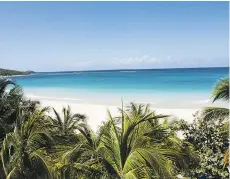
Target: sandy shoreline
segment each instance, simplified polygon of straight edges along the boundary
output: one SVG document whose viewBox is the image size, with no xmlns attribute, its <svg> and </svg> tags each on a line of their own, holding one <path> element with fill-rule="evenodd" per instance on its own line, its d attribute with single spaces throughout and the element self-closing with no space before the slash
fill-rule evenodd
<svg viewBox="0 0 230 179">
<path fill-rule="evenodd" d="M 78 113 L 85 114 L 87 117 L 87 121 L 90 127 L 95 131 L 96 131 L 103 121 L 107 120 L 107 110 L 111 111 L 112 116 L 116 116 L 119 115 L 118 108 L 122 106 L 112 106 L 89 104 L 83 104 L 75 102 L 57 101 L 40 99 L 41 104 L 43 107 L 48 106 L 52 107 L 50 108 L 55 108 L 60 113 L 63 107 L 67 107 L 68 105 L 71 107 L 72 113 Z M 200 109 L 175 109 L 151 108 L 156 111 L 157 114 L 164 114 L 171 115 L 171 119 L 175 118 L 179 119 L 183 119 L 189 122 L 193 121 L 193 114 Z M 52 115 L 53 113 L 51 109 L 49 113 Z"/>
</svg>

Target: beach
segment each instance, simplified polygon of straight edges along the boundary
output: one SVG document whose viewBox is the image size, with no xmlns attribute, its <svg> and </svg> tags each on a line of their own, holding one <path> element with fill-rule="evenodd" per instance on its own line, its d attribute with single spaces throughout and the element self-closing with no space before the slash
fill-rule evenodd
<svg viewBox="0 0 230 179">
<path fill-rule="evenodd" d="M 53 115 L 52 108 L 55 108 L 55 111 L 56 110 L 61 113 L 63 107 L 67 107 L 69 105 L 71 108 L 72 113 L 78 113 L 86 115 L 88 124 L 91 128 L 92 130 L 96 132 L 98 127 L 102 124 L 102 122 L 107 120 L 108 118 L 108 109 L 112 115 L 113 116 L 119 116 L 119 113 L 118 108 L 121 108 L 121 105 L 114 106 L 108 105 L 87 104 L 85 104 L 74 102 L 69 102 L 62 100 L 50 100 L 40 99 L 40 101 L 37 97 L 36 100 L 38 100 L 41 102 L 41 106 L 44 107 L 48 106 L 52 109 L 48 112 L 51 116 Z M 152 109 L 157 113 L 155 114 L 163 114 L 170 115 L 169 119 L 173 120 L 176 119 L 183 119 L 189 122 L 193 122 L 193 114 L 194 114 L 200 109 L 185 109 L 187 108 L 180 109 L 176 109 L 158 108 L 154 108 L 152 105 L 151 108 Z"/>
<path fill-rule="evenodd" d="M 0 179 L 157 179 L 229 178 L 230 165 L 229 156 L 229 100 L 229 2 L 91 2 L 87 1 L 75 2 L 6 2 L 0 2 L 0 62 Z"/>
<path fill-rule="evenodd" d="M 56 109 L 59 113 L 65 107 L 70 106 L 73 113 L 79 113 L 87 115 L 88 125 L 95 131 L 107 117 L 107 109 L 111 112 L 112 116 L 119 116 L 118 108 L 121 108 L 122 101 L 125 107 L 131 102 L 138 104 L 149 104 L 154 111 L 158 114 L 163 114 L 170 115 L 170 120 L 177 119 L 184 119 L 185 121 L 192 122 L 196 112 L 201 110 L 205 107 L 210 106 L 228 107 L 226 102 L 218 101 L 213 104 L 211 96 L 212 89 L 218 79 L 228 75 L 228 68 L 192 68 L 190 69 L 163 69 L 141 70 L 113 70 L 97 71 L 67 72 L 55 72 L 37 73 L 33 75 L 11 77 L 15 82 L 23 88 L 23 91 L 27 98 L 40 101 L 43 107 L 48 106 Z M 53 115 L 52 110 L 49 115 Z"/>
<path fill-rule="evenodd" d="M 23 76 L 16 76 L 11 78 L 18 84 L 23 87 L 23 91 L 27 98 L 40 101 L 43 107 L 48 106 L 56 109 L 59 113 L 65 107 L 70 106 L 73 113 L 81 113 L 87 116 L 88 125 L 95 131 L 107 118 L 107 109 L 111 112 L 112 116 L 119 116 L 118 107 L 119 109 L 123 103 L 125 108 L 131 102 L 138 104 L 149 104 L 152 109 L 158 114 L 170 115 L 169 119 L 184 119 L 185 121 L 192 122 L 194 117 L 193 115 L 207 106 L 216 106 L 227 107 L 226 103 L 220 101 L 213 104 L 211 97 L 212 89 L 217 80 L 228 74 L 228 68 L 192 68 L 190 69 L 162 69 L 140 70 L 113 70 L 97 71 L 67 72 L 55 72 L 37 73 L 33 75 Z M 52 110 L 49 115 L 53 115 Z"/>
</svg>

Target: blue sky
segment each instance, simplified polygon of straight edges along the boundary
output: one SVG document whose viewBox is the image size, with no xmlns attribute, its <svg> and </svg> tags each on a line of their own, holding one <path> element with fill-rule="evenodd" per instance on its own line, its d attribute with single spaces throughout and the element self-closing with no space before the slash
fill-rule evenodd
<svg viewBox="0 0 230 179">
<path fill-rule="evenodd" d="M 49 71 L 72 70 L 87 70 L 133 68 L 172 68 L 226 66 L 228 65 L 228 50 L 229 46 L 228 41 L 229 37 L 228 30 L 229 21 L 228 8 L 228 2 L 0 2 L 0 68 L 8 68 L 22 70 Z"/>
</svg>

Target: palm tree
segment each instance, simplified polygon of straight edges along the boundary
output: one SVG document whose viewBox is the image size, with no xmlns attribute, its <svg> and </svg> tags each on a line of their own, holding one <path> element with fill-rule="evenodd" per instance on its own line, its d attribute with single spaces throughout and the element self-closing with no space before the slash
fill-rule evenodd
<svg viewBox="0 0 230 179">
<path fill-rule="evenodd" d="M 25 114 L 26 113 L 33 113 L 36 109 L 40 108 L 40 103 L 39 101 L 27 100 L 24 96 L 21 88 L 15 84 L 12 80 L 7 79 L 3 78 L 5 79 L 0 79 L 0 141 L 4 138 L 6 134 L 13 131 L 19 110 L 23 110 Z M 9 85 L 13 85 L 13 87 L 9 89 L 8 93 L 6 90 Z M 50 108 L 46 107 L 42 109 L 40 110 L 44 112 Z"/>
<path fill-rule="evenodd" d="M 23 96 L 21 89 L 17 86 L 14 85 L 16 84 L 12 81 L 8 79 L 3 78 L 1 79 L 0 80 L 0 141 L 5 137 L 6 133 L 11 132 L 12 132 L 14 127 L 14 123 L 16 119 L 16 115 L 17 111 L 19 105 L 22 100 Z M 6 91 L 6 90 L 9 85 L 13 85 L 13 87 L 8 89 L 10 90 L 8 91 Z"/>
<path fill-rule="evenodd" d="M 32 178 L 37 179 L 41 178 L 48 179 L 49 177 L 49 171 L 45 161 L 42 156 L 45 149 L 51 148 L 52 140 L 48 132 L 49 130 L 47 126 L 49 126 L 49 122 L 43 112 L 37 110 L 28 117 L 26 114 L 26 118 L 21 110 L 17 119 L 17 123 L 15 127 L 14 132 L 7 134 L 3 142 L 1 153 L 1 159 L 3 164 L 3 168 L 7 179 L 30 179 Z"/>
<path fill-rule="evenodd" d="M 39 103 L 35 101 L 28 100 L 24 98 L 21 88 L 15 84 L 12 80 L 5 78 L 1 78 L 0 81 L 0 149 L 1 151 L 3 139 L 6 137 L 6 134 L 13 132 L 18 115 L 19 111 L 22 110 L 28 114 L 33 112 L 39 107 L 38 105 Z M 0 178 L 7 178 L 4 174 L 2 161 L 0 161 Z M 44 111 L 48 108 L 45 108 L 41 110 Z"/>
<path fill-rule="evenodd" d="M 57 127 L 53 134 L 57 133 L 61 134 L 62 138 L 57 137 L 58 143 L 54 152 L 59 154 L 54 165 L 52 173 L 53 178 L 62 179 L 69 179 L 74 177 L 81 178 L 81 177 L 86 178 L 96 178 L 95 174 L 98 175 L 99 171 L 98 169 L 92 167 L 93 164 L 98 164 L 97 160 L 95 159 L 94 155 L 96 155 L 96 141 L 97 139 L 95 134 L 89 128 L 85 120 L 86 116 L 79 114 L 71 114 L 70 107 L 66 108 L 63 108 L 63 112 L 64 116 L 63 121 L 59 115 L 54 108 L 55 118 L 50 117 L 54 127 Z M 72 143 L 68 140 L 64 139 L 67 135 L 69 140 L 71 138 Z M 75 132 L 79 131 L 79 133 Z M 65 146 L 62 145 L 65 144 Z"/>
<path fill-rule="evenodd" d="M 74 134 L 74 133 L 78 126 L 79 125 L 85 122 L 86 116 L 81 114 L 73 114 L 72 115 L 71 110 L 69 105 L 67 108 L 63 107 L 62 113 L 63 111 L 63 120 L 61 117 L 59 113 L 53 108 L 53 109 L 55 116 L 56 117 L 51 117 L 50 115 L 50 118 L 54 127 L 60 135 L 67 135 Z"/>
<path fill-rule="evenodd" d="M 108 111 L 109 120 L 100 127 L 97 137 L 88 130 L 84 129 L 79 129 L 81 136 L 85 138 L 84 142 L 77 145 L 63 156 L 63 160 L 62 167 L 71 165 L 73 170 L 80 170 L 83 163 L 89 171 L 96 168 L 101 170 L 100 178 L 120 178 L 124 179 L 133 178 L 150 178 L 154 177 L 167 178 L 171 178 L 175 177 L 175 173 L 173 172 L 174 164 L 178 164 L 183 161 L 182 153 L 178 150 L 173 149 L 172 141 L 175 141 L 167 128 L 160 124 L 159 120 L 168 117 L 167 115 L 157 115 L 149 110 L 149 105 L 136 105 L 132 103 L 126 111 L 120 108 L 121 116 L 113 118 Z M 80 160 L 82 156 L 87 156 L 85 160 Z M 90 178 L 96 178 L 96 174 L 94 176 Z M 169 145 L 169 140 L 172 143 Z"/>
<path fill-rule="evenodd" d="M 98 139 L 95 133 L 91 130 L 89 128 L 86 124 L 82 124 L 78 126 L 78 130 L 81 132 L 77 134 L 78 141 L 75 145 L 66 150 L 63 150 L 63 152 L 61 156 L 57 161 L 53 169 L 52 175 L 53 173 L 54 178 L 58 179 L 62 179 L 83 178 L 81 179 L 88 178 L 101 178 L 105 175 L 106 171 L 103 172 L 103 165 L 101 165 L 97 151 Z M 109 178 L 111 177 L 107 177 L 105 178 Z"/>
<path fill-rule="evenodd" d="M 12 80 L 5 78 L 1 78 L 0 81 L 0 97 L 3 97 L 4 94 L 8 85 L 15 85 L 15 84 Z"/>
<path fill-rule="evenodd" d="M 183 160 L 182 153 L 173 149 L 174 145 L 169 145 L 168 142 L 174 140 L 167 128 L 160 124 L 160 119 L 164 120 L 168 115 L 157 115 L 149 109 L 149 105 L 138 105 L 131 103 L 127 111 L 121 109 L 121 118 L 115 119 L 110 114 L 109 121 L 102 129 L 102 133 L 100 141 L 100 145 L 98 151 L 105 161 L 109 170 L 116 178 L 139 178 L 143 177 L 148 178 L 156 177 L 165 178 L 171 178 L 175 177 L 175 173 L 173 172 L 174 166 L 178 165 L 179 166 Z M 121 129 L 117 123 L 116 125 L 116 120 L 120 121 Z"/>
<path fill-rule="evenodd" d="M 227 76 L 226 78 L 220 79 L 215 86 L 212 95 L 213 101 L 212 101 L 213 103 L 217 101 L 221 100 L 229 102 L 229 79 Z M 220 107 L 207 107 L 203 110 L 202 115 L 204 118 L 204 120 L 219 119 L 223 120 L 228 119 L 229 115 L 229 109 Z"/>
</svg>

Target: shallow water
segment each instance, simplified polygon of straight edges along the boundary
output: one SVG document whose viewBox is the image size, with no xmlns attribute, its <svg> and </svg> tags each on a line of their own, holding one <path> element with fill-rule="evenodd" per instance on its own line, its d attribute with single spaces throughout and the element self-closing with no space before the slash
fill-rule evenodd
<svg viewBox="0 0 230 179">
<path fill-rule="evenodd" d="M 228 68 L 194 68 L 192 69 L 165 69 L 143 70 L 121 70 L 103 71 L 63 72 L 54 72 L 38 73 L 27 76 L 12 77 L 16 82 L 24 88 L 25 92 L 29 97 L 36 98 L 71 101 L 75 101 L 79 103 L 88 103 L 114 105 L 121 103 L 121 97 L 123 101 L 133 101 L 141 103 L 150 103 L 156 107 L 179 108 L 186 107 L 193 108 L 197 108 L 210 105 L 211 101 L 210 98 L 213 85 L 215 84 L 217 80 L 228 75 Z M 225 106 L 228 104 L 219 102 L 218 105 Z"/>
</svg>

